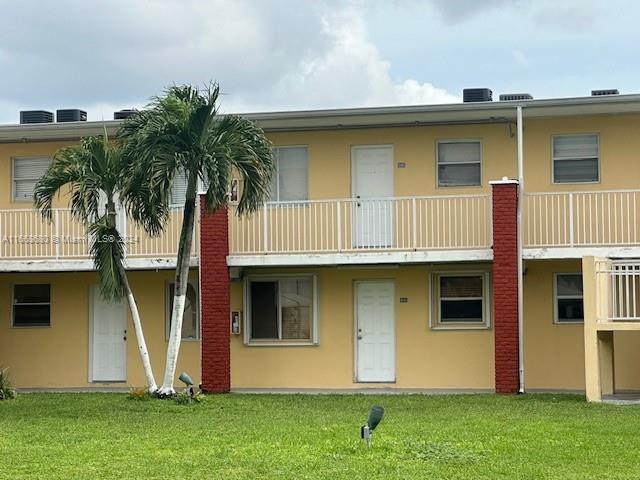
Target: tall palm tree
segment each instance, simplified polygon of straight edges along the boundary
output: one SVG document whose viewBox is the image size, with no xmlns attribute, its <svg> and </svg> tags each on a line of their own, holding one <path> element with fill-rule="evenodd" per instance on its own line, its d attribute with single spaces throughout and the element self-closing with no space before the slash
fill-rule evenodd
<svg viewBox="0 0 640 480">
<path fill-rule="evenodd" d="M 154 97 L 147 107 L 125 121 L 119 133 L 127 155 L 132 159 L 129 176 L 132 187 L 125 200 L 136 207 L 132 209 L 134 217 L 149 233 L 156 234 L 161 231 L 168 218 L 171 191 L 176 175 L 185 176 L 187 184 L 181 233 L 178 246 L 173 307 L 164 379 L 159 394 L 170 395 L 174 394 L 173 384 L 180 344 L 196 209 L 196 199 L 200 184 L 205 186 L 204 207 L 211 212 L 227 205 L 232 174 L 237 174 L 242 179 L 243 187 L 237 210 L 239 215 L 256 211 L 268 194 L 273 165 L 271 145 L 260 128 L 253 122 L 239 116 L 219 115 L 217 103 L 220 87 L 214 83 L 202 89 L 187 85 L 169 87 L 163 96 Z M 142 194 L 137 190 L 141 186 L 150 189 Z"/>
<path fill-rule="evenodd" d="M 124 242 L 117 227 L 116 198 L 121 194 L 126 178 L 126 161 L 118 146 L 110 145 L 105 128 L 104 137 L 84 137 L 78 145 L 60 149 L 55 154 L 51 165 L 36 185 L 34 193 L 35 205 L 46 219 L 51 220 L 53 199 L 66 184 L 70 189 L 70 206 L 73 217 L 83 222 L 90 236 L 90 252 L 98 273 L 101 293 L 105 300 L 119 300 L 126 296 L 130 309 L 149 391 L 155 393 L 158 389 L 152 371 L 137 305 L 129 284 L 124 264 Z"/>
</svg>

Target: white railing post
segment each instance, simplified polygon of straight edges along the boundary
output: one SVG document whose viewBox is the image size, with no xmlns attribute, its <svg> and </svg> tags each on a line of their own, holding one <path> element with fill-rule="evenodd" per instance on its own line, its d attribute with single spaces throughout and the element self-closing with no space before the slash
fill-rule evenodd
<svg viewBox="0 0 640 480">
<path fill-rule="evenodd" d="M 416 199 L 414 196 L 412 199 L 412 247 L 414 251 L 417 250 L 417 220 L 416 203 Z"/>
<path fill-rule="evenodd" d="M 574 217 L 573 198 L 573 194 L 571 191 L 569 194 L 569 243 L 572 248 L 574 245 Z"/>
<path fill-rule="evenodd" d="M 55 245 L 55 258 L 58 259 L 60 258 L 60 249 L 61 239 L 59 233 L 59 227 L 60 223 L 59 218 L 59 209 L 55 209 L 54 231 Z"/>
<path fill-rule="evenodd" d="M 342 250 L 342 241 L 341 220 L 341 208 L 340 201 L 336 199 L 336 206 L 337 212 L 336 216 L 337 222 L 337 249 L 340 253 Z"/>
<path fill-rule="evenodd" d="M 263 205 L 263 242 L 264 252 L 266 253 L 269 251 L 268 236 L 267 211 L 268 212 L 267 208 L 267 204 L 266 201 Z"/>
</svg>

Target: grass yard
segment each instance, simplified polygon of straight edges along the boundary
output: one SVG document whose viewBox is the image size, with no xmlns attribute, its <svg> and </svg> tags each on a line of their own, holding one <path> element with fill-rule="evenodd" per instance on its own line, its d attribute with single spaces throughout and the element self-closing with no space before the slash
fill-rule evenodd
<svg viewBox="0 0 640 480">
<path fill-rule="evenodd" d="M 0 478 L 92 479 L 117 478 L 306 479 L 587 479 L 640 479 L 640 407 L 630 406 L 590 405 L 579 396 L 559 395 L 495 396 L 395 396 L 342 395 L 320 396 L 284 395 L 234 395 L 208 396 L 202 404 L 179 405 L 171 401 L 133 401 L 124 394 L 23 394 L 15 400 L 0 402 Z M 375 432 L 373 449 L 367 450 L 357 436 L 370 406 L 378 403 L 386 408 L 386 417 Z"/>
</svg>

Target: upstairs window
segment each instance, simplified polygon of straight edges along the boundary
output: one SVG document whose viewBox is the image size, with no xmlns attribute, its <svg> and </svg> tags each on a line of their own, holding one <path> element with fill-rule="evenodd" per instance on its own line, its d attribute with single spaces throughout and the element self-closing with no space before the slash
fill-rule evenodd
<svg viewBox="0 0 640 480">
<path fill-rule="evenodd" d="M 246 307 L 248 323 L 247 327 L 249 343 L 311 343 L 315 341 L 315 315 L 316 295 L 315 278 L 311 276 L 299 277 L 264 278 L 256 277 L 248 280 L 247 289 Z"/>
<path fill-rule="evenodd" d="M 51 163 L 51 158 L 42 156 L 43 157 L 18 157 L 13 159 L 12 178 L 13 201 L 33 201 L 35 185 L 46 172 Z"/>
<path fill-rule="evenodd" d="M 186 197 L 187 183 L 187 178 L 185 173 L 181 171 L 177 171 L 175 175 L 172 187 L 170 199 L 170 206 L 179 207 L 184 206 Z"/>
<path fill-rule="evenodd" d="M 583 300 L 583 292 L 582 275 L 573 273 L 571 274 L 555 274 L 555 323 L 578 323 L 583 322 L 584 317 Z"/>
<path fill-rule="evenodd" d="M 480 141 L 474 140 L 454 140 L 452 141 L 439 141 L 437 144 L 437 167 L 438 187 L 461 186 L 481 186 L 481 145 Z"/>
<path fill-rule="evenodd" d="M 554 135 L 552 141 L 553 183 L 591 183 L 599 181 L 599 137 L 595 134 L 580 134 L 576 135 Z"/>
<path fill-rule="evenodd" d="M 308 199 L 308 151 L 307 147 L 277 147 L 273 149 L 275 168 L 271 181 L 270 194 L 270 201 L 302 201 Z"/>
<path fill-rule="evenodd" d="M 14 327 L 50 327 L 50 284 L 18 284 L 13 286 L 13 304 L 12 308 L 13 324 Z"/>
</svg>

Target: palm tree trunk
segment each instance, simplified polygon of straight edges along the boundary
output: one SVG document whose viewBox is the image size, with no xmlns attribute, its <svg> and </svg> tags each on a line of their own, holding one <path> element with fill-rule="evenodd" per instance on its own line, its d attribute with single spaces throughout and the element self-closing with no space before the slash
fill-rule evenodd
<svg viewBox="0 0 640 480">
<path fill-rule="evenodd" d="M 123 266 L 119 264 L 119 270 L 126 292 L 128 302 L 130 309 L 138 346 L 138 350 L 143 364 L 144 372 L 146 377 L 149 393 L 156 393 L 158 389 L 151 366 L 150 359 L 145 340 L 138 308 L 127 278 L 126 272 Z"/>
<path fill-rule="evenodd" d="M 188 281 L 188 277 L 195 220 L 197 175 L 190 173 L 187 188 L 181 233 L 178 248 L 173 305 L 165 371 L 162 386 L 159 391 L 159 395 L 173 395 L 175 391 L 173 385 L 182 335 L 182 328 Z"/>
<path fill-rule="evenodd" d="M 147 381 L 148 389 L 149 393 L 155 393 L 158 389 L 152 370 L 149 356 L 144 336 L 140 317 L 136 302 L 129 284 L 125 269 L 121 262 L 117 268 L 126 292 L 127 299 L 131 313 L 139 351 Z M 113 197 L 109 196 L 106 206 L 108 224 L 112 227 L 116 227 L 117 224 L 116 219 L 117 214 Z"/>
</svg>

